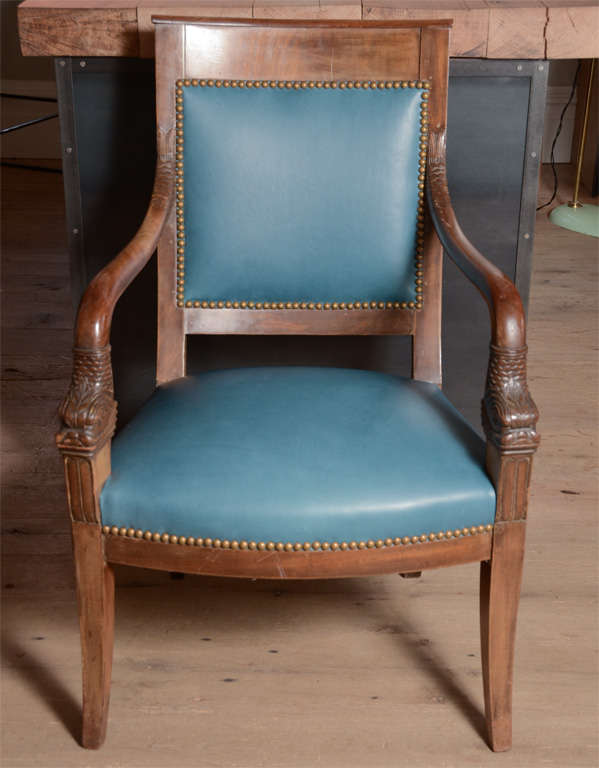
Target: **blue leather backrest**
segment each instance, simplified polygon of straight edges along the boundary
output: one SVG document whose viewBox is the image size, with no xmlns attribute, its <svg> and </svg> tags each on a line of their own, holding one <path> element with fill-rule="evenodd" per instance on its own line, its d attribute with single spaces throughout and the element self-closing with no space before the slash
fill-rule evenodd
<svg viewBox="0 0 599 768">
<path fill-rule="evenodd" d="M 179 116 L 184 128 L 178 139 L 183 164 L 179 168 L 179 264 L 186 306 L 284 306 L 356 302 L 415 307 L 419 305 L 417 226 L 421 214 L 428 83 L 295 83 L 195 80 L 182 83 L 177 87 Z"/>
</svg>

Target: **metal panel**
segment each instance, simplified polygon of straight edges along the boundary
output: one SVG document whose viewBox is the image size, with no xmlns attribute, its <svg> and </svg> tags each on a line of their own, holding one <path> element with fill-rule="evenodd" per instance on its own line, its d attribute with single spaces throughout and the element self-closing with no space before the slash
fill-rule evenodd
<svg viewBox="0 0 599 768">
<path fill-rule="evenodd" d="M 526 310 L 529 302 L 534 235 L 542 146 L 548 77 L 548 62 L 516 62 L 517 69 L 521 65 L 522 71 L 530 73 L 531 84 L 529 104 L 521 208 L 518 251 L 516 263 L 515 283 L 522 297 Z"/>
<path fill-rule="evenodd" d="M 149 203 L 154 175 L 156 145 L 155 134 L 155 97 L 153 61 L 126 59 L 89 58 L 58 59 L 56 66 L 60 109 L 65 155 L 68 163 L 65 181 L 68 226 L 73 268 L 72 275 L 73 300 L 76 307 L 88 281 L 121 250 L 134 235 L 142 221 Z M 119 427 L 123 425 L 150 395 L 155 385 L 156 311 L 156 267 L 154 258 L 117 303 L 111 337 L 116 397 L 119 404 Z"/>
<path fill-rule="evenodd" d="M 448 148 L 447 159 L 449 188 L 458 218 L 466 235 L 481 252 L 516 282 L 526 308 L 529 290 L 547 75 L 547 62 L 525 61 L 451 60 L 448 103 Z M 478 428 L 480 423 L 480 399 L 484 389 L 490 329 L 487 308 L 477 291 L 471 286 L 453 263 L 446 258 L 444 280 L 443 354 L 444 390 L 462 413 Z"/>
<path fill-rule="evenodd" d="M 487 236 L 486 246 L 492 248 L 490 256 L 500 267 L 502 259 L 509 265 L 515 248 L 514 272 L 505 271 L 515 282 L 525 305 L 528 304 L 535 218 L 548 69 L 547 62 L 524 60 L 497 61 L 456 59 L 451 61 L 448 141 L 449 145 L 448 164 L 449 181 L 456 208 L 469 199 L 478 205 L 478 211 L 459 210 L 466 224 L 465 231 L 474 242 L 477 235 Z M 488 239 L 490 228 L 484 218 L 504 219 L 501 244 Z"/>
<path fill-rule="evenodd" d="M 74 310 L 77 306 L 82 292 L 88 281 L 86 265 L 80 183 L 74 109 L 72 73 L 72 59 L 63 57 L 55 60 L 55 68 L 60 127 L 60 134 L 68 243 L 70 260 L 71 292 Z"/>
</svg>

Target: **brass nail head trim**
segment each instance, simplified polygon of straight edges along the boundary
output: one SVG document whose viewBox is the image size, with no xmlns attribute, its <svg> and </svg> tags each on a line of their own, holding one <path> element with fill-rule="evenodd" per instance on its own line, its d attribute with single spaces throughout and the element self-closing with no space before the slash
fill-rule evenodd
<svg viewBox="0 0 599 768">
<path fill-rule="evenodd" d="M 493 524 L 480 525 L 459 529 L 426 533 L 418 535 L 346 542 L 332 541 L 295 542 L 240 540 L 242 541 L 207 537 L 183 536 L 166 532 L 153 532 L 131 527 L 102 525 L 102 533 L 106 536 L 115 536 L 155 543 L 170 545 L 193 546 L 216 549 L 248 550 L 258 552 L 304 552 L 373 550 L 412 545 L 432 544 L 438 542 L 478 535 L 489 534 L 493 531 Z"/>
<path fill-rule="evenodd" d="M 184 188 L 183 183 L 184 153 L 184 99 L 184 87 L 219 87 L 262 88 L 284 88 L 291 91 L 310 89 L 338 90 L 368 90 L 380 92 L 409 88 L 421 90 L 420 121 L 418 192 L 419 202 L 423 202 L 428 128 L 428 101 L 431 82 L 426 80 L 410 81 L 344 80 L 318 81 L 252 80 L 228 80 L 196 78 L 175 80 L 176 143 L 177 147 L 175 168 L 176 178 L 177 221 L 182 225 L 178 228 L 184 233 Z M 293 308 L 325 310 L 334 309 L 350 310 L 389 309 L 422 309 L 422 290 L 416 286 L 417 302 L 376 302 L 372 301 L 336 302 L 304 301 L 300 302 L 236 301 L 184 299 L 184 273 L 180 273 L 178 283 L 181 287 L 177 295 L 177 306 L 185 308 L 216 308 L 269 309 L 280 310 Z M 178 240 L 176 252 L 182 262 L 185 248 L 185 240 L 182 236 Z M 423 241 L 417 240 L 415 259 L 417 264 L 423 254 Z"/>
</svg>

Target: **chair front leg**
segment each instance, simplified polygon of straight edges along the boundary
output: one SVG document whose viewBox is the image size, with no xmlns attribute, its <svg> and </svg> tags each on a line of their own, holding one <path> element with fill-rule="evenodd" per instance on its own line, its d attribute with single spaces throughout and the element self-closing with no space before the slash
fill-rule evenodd
<svg viewBox="0 0 599 768">
<path fill-rule="evenodd" d="M 528 390 L 526 375 L 526 347 L 507 349 L 492 344 L 483 407 L 483 424 L 487 437 L 487 470 L 494 483 L 496 491 L 496 510 L 491 559 L 481 564 L 480 603 L 481 643 L 486 722 L 490 746 L 496 752 L 510 749 L 512 741 L 512 686 L 517 615 L 522 577 L 529 485 L 533 456 L 539 441 L 536 431 L 538 412 Z"/>
<path fill-rule="evenodd" d="M 481 563 L 480 586 L 480 615 L 482 662 L 485 714 L 489 744 L 494 751 L 506 751 L 512 747 L 512 687 L 517 614 L 519 602 L 525 541 L 525 521 L 497 523 L 495 527 L 491 561 Z"/>
<path fill-rule="evenodd" d="M 86 748 L 95 749 L 102 745 L 106 732 L 110 691 L 114 630 L 114 575 L 112 567 L 104 560 L 101 525 L 97 524 L 73 521 L 72 528 L 81 639 L 83 698 L 83 718 L 81 744 Z"/>
<path fill-rule="evenodd" d="M 110 451 L 116 416 L 109 346 L 97 349 L 75 348 L 73 374 L 70 387 L 60 409 L 62 427 L 57 436 L 57 445 L 63 456 L 68 502 L 71 519 L 79 613 L 82 656 L 83 702 L 82 745 L 88 748 L 98 748 L 103 743 L 106 731 L 111 674 L 114 627 L 114 574 L 104 556 L 99 492 L 110 473 Z"/>
</svg>

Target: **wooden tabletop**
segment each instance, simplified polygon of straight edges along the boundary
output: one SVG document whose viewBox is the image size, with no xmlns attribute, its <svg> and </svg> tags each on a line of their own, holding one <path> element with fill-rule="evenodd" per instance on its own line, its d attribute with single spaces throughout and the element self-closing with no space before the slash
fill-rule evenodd
<svg viewBox="0 0 599 768">
<path fill-rule="evenodd" d="M 196 16 L 278 19 L 361 19 L 365 20 L 453 18 L 454 22 L 450 52 L 450 56 L 498 59 L 533 59 L 590 58 L 599 56 L 599 0 L 176 0 L 170 3 L 166 0 L 25 0 L 19 7 L 19 31 L 22 53 L 29 56 L 115 56 L 152 58 L 153 54 L 153 32 L 151 16 L 155 14 L 170 14 Z"/>
</svg>

